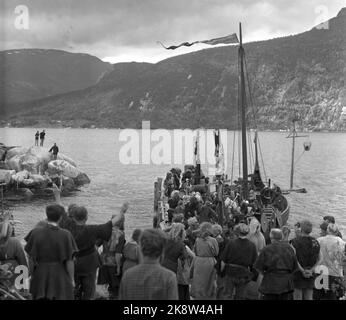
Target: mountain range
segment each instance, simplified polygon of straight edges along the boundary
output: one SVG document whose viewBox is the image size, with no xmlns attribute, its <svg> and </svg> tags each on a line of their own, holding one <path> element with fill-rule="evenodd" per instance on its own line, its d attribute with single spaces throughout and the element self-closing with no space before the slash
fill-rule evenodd
<svg viewBox="0 0 346 320">
<path fill-rule="evenodd" d="M 238 94 L 238 46 L 222 46 L 173 57 L 154 64 L 146 63 L 119 63 L 110 65 L 92 56 L 53 50 L 20 50 L 10 55 L 6 51 L 0 53 L 0 70 L 3 75 L 0 90 L 0 124 L 5 125 L 9 123 L 13 126 L 34 126 L 39 124 L 87 127 L 140 128 L 143 120 L 151 120 L 151 128 L 195 128 L 199 127 L 236 129 L 239 125 L 237 100 Z M 341 116 L 342 109 L 346 104 L 346 7 L 325 24 L 328 28 L 316 27 L 309 31 L 296 35 L 245 44 L 246 60 L 246 73 L 248 80 L 248 115 L 251 126 L 261 129 L 287 129 L 293 116 L 299 114 L 300 126 L 312 130 L 346 130 L 346 125 Z M 14 67 L 15 55 L 23 55 L 26 59 L 20 59 L 21 63 Z M 28 68 L 37 72 L 37 76 L 26 77 Z M 31 58 L 32 52 L 47 58 Z"/>
</svg>

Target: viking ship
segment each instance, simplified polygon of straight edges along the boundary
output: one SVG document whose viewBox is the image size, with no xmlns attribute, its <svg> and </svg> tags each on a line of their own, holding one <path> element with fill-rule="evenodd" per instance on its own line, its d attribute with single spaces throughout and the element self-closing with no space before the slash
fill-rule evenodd
<svg viewBox="0 0 346 320">
<path fill-rule="evenodd" d="M 222 225 L 228 222 L 231 217 L 227 204 L 235 202 L 250 204 L 256 202 L 258 214 L 257 218 L 260 220 L 263 232 L 268 236 L 270 229 L 274 227 L 281 227 L 287 223 L 289 216 L 290 206 L 288 201 L 277 185 L 271 183 L 271 179 L 262 179 L 259 159 L 262 154 L 260 147 L 259 138 L 257 130 L 251 130 L 247 127 L 248 121 L 248 107 L 253 101 L 250 88 L 245 57 L 245 52 L 242 37 L 242 26 L 240 22 L 239 26 L 238 51 L 239 76 L 238 89 L 239 94 L 238 99 L 238 111 L 240 114 L 240 127 L 237 132 L 241 135 L 241 141 L 239 155 L 239 172 L 241 173 L 238 178 L 233 181 L 233 168 L 230 180 L 224 169 L 222 144 L 219 129 L 214 132 L 216 168 L 215 175 L 209 179 L 204 177 L 201 171 L 201 167 L 198 155 L 198 134 L 195 143 L 195 147 L 193 151 L 195 156 L 195 163 L 192 167 L 195 176 L 189 182 L 189 192 L 200 191 L 210 192 L 213 187 L 215 190 L 216 198 L 216 210 L 218 217 L 218 223 Z M 163 222 L 167 216 L 166 204 L 168 199 L 164 184 L 164 179 L 158 178 L 154 185 L 154 226 L 157 227 Z M 249 142 L 252 132 L 254 132 L 254 149 Z M 173 169 L 172 174 L 177 176 L 181 179 L 179 169 Z M 249 149 L 255 150 L 253 155 L 249 157 Z M 169 49 L 175 49 L 180 46 L 173 46 Z M 185 165 L 185 171 L 189 167 Z M 201 43 L 209 43 L 205 41 Z"/>
</svg>

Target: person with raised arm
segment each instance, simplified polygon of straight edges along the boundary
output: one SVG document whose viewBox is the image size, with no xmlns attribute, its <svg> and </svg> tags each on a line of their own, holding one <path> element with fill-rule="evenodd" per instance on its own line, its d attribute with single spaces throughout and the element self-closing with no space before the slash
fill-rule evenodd
<svg viewBox="0 0 346 320">
<path fill-rule="evenodd" d="M 123 225 L 124 221 L 124 216 L 129 206 L 129 205 L 126 201 L 122 206 L 119 213 L 113 216 L 111 220 L 104 224 L 94 225 L 96 224 L 86 224 L 88 217 L 88 212 L 85 207 L 73 205 L 70 217 L 65 212 L 63 223 L 65 228 L 71 232 L 78 247 L 78 252 L 76 253 L 75 268 L 76 298 L 82 300 L 90 300 L 94 298 L 96 283 L 96 276 L 97 270 L 100 266 L 100 258 L 95 246 L 99 240 L 108 241 L 112 238 L 113 227 L 119 224 Z M 61 205 L 60 190 L 54 183 L 53 186 L 53 190 L 55 197 L 57 203 Z"/>
</svg>

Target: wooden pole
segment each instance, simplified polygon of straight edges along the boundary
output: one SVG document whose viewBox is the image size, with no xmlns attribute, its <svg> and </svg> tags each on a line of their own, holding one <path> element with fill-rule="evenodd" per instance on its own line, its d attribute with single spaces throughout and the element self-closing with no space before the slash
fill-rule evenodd
<svg viewBox="0 0 346 320">
<path fill-rule="evenodd" d="M 240 68 L 240 95 L 239 100 L 241 111 L 241 119 L 242 123 L 241 127 L 242 131 L 242 151 L 243 183 L 243 198 L 246 199 L 248 198 L 248 178 L 247 155 L 247 146 L 246 123 L 246 96 L 245 87 L 244 64 L 244 51 L 242 39 L 242 26 L 240 22 L 239 26 L 240 42 L 239 50 Z"/>
<path fill-rule="evenodd" d="M 295 120 L 293 120 L 293 128 L 292 143 L 292 147 L 291 164 L 291 168 L 290 183 L 290 187 L 291 191 L 293 189 L 293 185 L 294 169 L 294 165 L 295 147 L 296 129 Z"/>
</svg>

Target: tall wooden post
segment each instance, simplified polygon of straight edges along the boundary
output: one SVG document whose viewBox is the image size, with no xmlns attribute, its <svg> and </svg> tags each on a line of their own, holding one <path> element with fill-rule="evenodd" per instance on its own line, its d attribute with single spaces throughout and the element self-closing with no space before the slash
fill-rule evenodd
<svg viewBox="0 0 346 320">
<path fill-rule="evenodd" d="M 292 191 L 293 187 L 294 169 L 294 165 L 295 149 L 296 130 L 296 125 L 294 120 L 293 122 L 293 126 L 292 143 L 292 149 L 291 162 L 291 166 L 290 183 L 290 188 Z"/>
<path fill-rule="evenodd" d="M 240 93 L 239 102 L 241 111 L 241 115 L 242 143 L 242 153 L 243 189 L 243 198 L 246 199 L 248 198 L 248 177 L 247 154 L 247 140 L 246 129 L 247 131 L 246 124 L 246 95 L 245 86 L 244 63 L 244 54 L 245 54 L 243 46 L 242 37 L 242 27 L 241 23 L 239 24 L 240 44 L 239 48 L 240 76 L 239 82 L 240 88 Z"/>
</svg>

